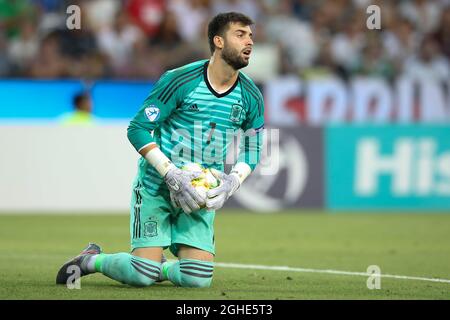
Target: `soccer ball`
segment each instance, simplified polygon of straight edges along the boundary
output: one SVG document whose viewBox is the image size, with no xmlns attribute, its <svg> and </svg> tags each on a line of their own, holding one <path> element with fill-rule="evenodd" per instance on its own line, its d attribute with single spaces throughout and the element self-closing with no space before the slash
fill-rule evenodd
<svg viewBox="0 0 450 320">
<path fill-rule="evenodd" d="M 204 167 L 197 163 L 186 163 L 180 169 L 201 174 L 198 178 L 192 180 L 192 184 L 197 192 L 203 197 L 206 198 L 206 194 L 209 190 L 218 186 L 220 182 L 216 178 L 212 173 L 210 169 Z"/>
</svg>

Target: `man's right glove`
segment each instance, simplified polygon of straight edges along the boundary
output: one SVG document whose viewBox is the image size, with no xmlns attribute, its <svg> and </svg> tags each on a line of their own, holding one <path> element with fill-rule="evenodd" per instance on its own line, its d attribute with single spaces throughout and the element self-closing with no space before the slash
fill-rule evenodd
<svg viewBox="0 0 450 320">
<path fill-rule="evenodd" d="M 192 180 L 198 177 L 202 173 L 184 171 L 176 167 L 174 167 L 168 171 L 164 178 L 170 192 L 170 196 L 172 203 L 175 207 L 181 207 L 184 212 L 188 214 L 199 209 L 204 206 L 206 202 L 206 198 L 201 197 L 199 193 L 195 189 L 192 185 Z"/>
</svg>

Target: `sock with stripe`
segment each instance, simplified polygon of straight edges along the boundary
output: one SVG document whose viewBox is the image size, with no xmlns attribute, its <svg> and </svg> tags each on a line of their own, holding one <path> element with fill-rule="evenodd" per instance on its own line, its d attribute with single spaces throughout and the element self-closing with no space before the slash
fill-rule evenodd
<svg viewBox="0 0 450 320">
<path fill-rule="evenodd" d="M 164 280 L 168 279 L 173 283 L 178 286 L 185 287 L 209 287 L 211 284 L 213 273 L 213 263 L 194 259 L 182 259 L 176 262 L 168 262 L 163 265 L 162 277 Z"/>
<path fill-rule="evenodd" d="M 95 260 L 95 270 L 114 280 L 133 286 L 141 287 L 150 285 L 159 280 L 160 270 L 161 263 L 139 257 L 126 253 L 117 253 L 115 254 L 98 254 Z"/>
</svg>

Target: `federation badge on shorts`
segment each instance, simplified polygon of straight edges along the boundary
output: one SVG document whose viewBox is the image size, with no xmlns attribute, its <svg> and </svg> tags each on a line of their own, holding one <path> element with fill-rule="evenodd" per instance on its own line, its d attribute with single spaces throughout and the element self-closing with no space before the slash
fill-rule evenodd
<svg viewBox="0 0 450 320">
<path fill-rule="evenodd" d="M 153 221 L 149 221 L 144 224 L 144 236 L 147 237 L 153 237 L 157 236 L 157 222 Z"/>
<path fill-rule="evenodd" d="M 153 122 L 158 120 L 160 116 L 160 109 L 153 105 L 152 105 L 149 107 L 145 108 L 145 113 L 150 122 Z"/>
</svg>

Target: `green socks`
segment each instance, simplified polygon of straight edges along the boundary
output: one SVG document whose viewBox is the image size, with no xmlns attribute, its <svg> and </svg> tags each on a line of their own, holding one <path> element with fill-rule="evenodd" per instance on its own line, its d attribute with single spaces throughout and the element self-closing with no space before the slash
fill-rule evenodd
<svg viewBox="0 0 450 320">
<path fill-rule="evenodd" d="M 173 283 L 178 286 L 185 287 L 209 287 L 211 284 L 213 273 L 213 263 L 199 260 L 191 259 L 182 259 L 176 262 L 168 262 L 163 265 L 163 270 L 162 275 L 164 280 L 167 279 Z"/>
<path fill-rule="evenodd" d="M 167 262 L 162 265 L 158 262 L 139 257 L 126 253 L 118 253 L 116 254 L 100 254 L 95 257 L 95 270 L 110 278 L 125 284 L 138 287 L 150 286 L 155 282 L 161 280 L 169 280 L 177 286 L 186 287 L 210 287 L 213 274 L 213 263 L 194 259 L 182 259 L 176 262 Z"/>
<path fill-rule="evenodd" d="M 95 267 L 96 271 L 100 272 L 106 276 L 117 281 L 133 286 L 142 287 L 151 285 L 160 278 L 160 263 L 147 259 L 139 257 L 126 253 L 119 253 L 115 254 L 99 254 L 95 260 Z"/>
</svg>

